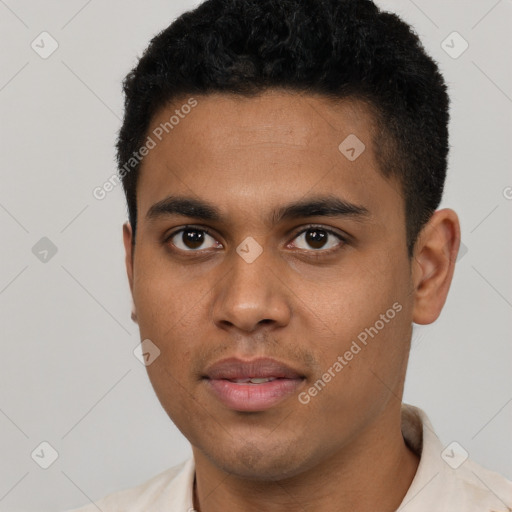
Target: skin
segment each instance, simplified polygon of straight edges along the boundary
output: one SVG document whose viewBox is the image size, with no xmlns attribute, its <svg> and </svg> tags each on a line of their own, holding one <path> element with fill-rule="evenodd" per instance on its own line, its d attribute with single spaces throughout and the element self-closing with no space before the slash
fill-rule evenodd
<svg viewBox="0 0 512 512">
<path fill-rule="evenodd" d="M 349 99 L 336 104 L 322 97 L 272 90 L 252 98 L 215 94 L 195 97 L 199 104 L 143 160 L 137 193 L 138 211 L 135 250 L 129 223 L 123 226 L 127 272 L 142 340 L 150 338 L 162 352 L 146 370 L 163 408 L 191 443 L 196 463 L 195 509 L 201 512 L 233 511 L 394 511 L 400 504 L 417 470 L 418 458 L 405 446 L 400 429 L 400 409 L 413 323 L 428 324 L 436 320 L 443 306 L 451 283 L 460 237 L 457 215 L 450 209 L 438 210 L 419 236 L 412 259 L 407 256 L 403 197 L 398 182 L 382 177 L 375 159 L 372 139 L 373 119 L 364 104 Z M 306 376 L 298 392 L 309 389 L 349 348 L 359 334 L 378 320 L 396 302 L 403 308 L 308 404 L 301 404 L 296 393 L 268 410 L 244 413 L 227 408 L 210 393 L 201 377 L 210 364 L 230 356 L 247 360 L 267 355 L 287 364 Z M 272 212 L 287 203 L 327 195 L 334 196 L 367 209 L 366 216 L 314 216 L 269 223 Z M 169 215 L 146 219 L 151 206 L 173 194 L 210 202 L 220 210 L 223 219 L 206 222 L 193 217 Z M 182 232 L 166 241 L 168 236 L 187 225 L 211 229 L 199 249 L 183 243 Z M 367 147 L 355 161 L 349 161 L 337 147 L 350 134 L 355 134 Z M 347 237 L 346 243 L 329 234 L 324 246 L 309 243 L 303 231 L 311 224 Z M 248 237 L 253 237 L 264 250 L 256 260 L 248 264 L 235 250 Z M 161 110 L 154 118 L 150 130 L 168 119 L 185 99 Z"/>
</svg>

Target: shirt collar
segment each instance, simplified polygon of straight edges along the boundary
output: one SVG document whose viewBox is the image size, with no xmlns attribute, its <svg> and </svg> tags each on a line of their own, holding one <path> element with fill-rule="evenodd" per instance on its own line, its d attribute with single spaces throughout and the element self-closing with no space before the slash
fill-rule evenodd
<svg viewBox="0 0 512 512">
<path fill-rule="evenodd" d="M 453 442 L 444 448 L 425 412 L 418 408 L 407 404 L 402 404 L 402 434 L 406 443 L 421 458 L 416 474 L 397 512 L 471 512 L 507 512 L 511 510 L 504 502 L 512 500 L 510 483 L 501 476 L 482 467 L 467 458 L 468 454 L 460 444 Z"/>
</svg>

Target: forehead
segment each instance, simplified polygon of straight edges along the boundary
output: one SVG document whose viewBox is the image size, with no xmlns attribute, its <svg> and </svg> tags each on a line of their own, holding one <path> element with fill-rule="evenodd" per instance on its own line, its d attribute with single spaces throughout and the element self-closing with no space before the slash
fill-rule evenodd
<svg viewBox="0 0 512 512">
<path fill-rule="evenodd" d="M 179 123 L 163 136 L 171 143 L 172 134 L 195 139 L 197 147 L 210 150 L 227 146 L 240 147 L 257 144 L 288 144 L 311 151 L 323 146 L 329 150 L 347 130 L 357 133 L 369 143 L 374 129 L 374 120 L 368 106 L 361 101 L 353 99 L 340 100 L 336 102 L 321 96 L 285 91 L 271 90 L 251 97 L 218 93 L 194 97 L 198 105 L 187 115 L 181 119 L 173 118 Z M 165 125 L 172 114 L 180 111 L 190 98 L 183 97 L 157 112 L 152 121 L 152 129 Z"/>
<path fill-rule="evenodd" d="M 341 130 L 350 125 L 355 129 L 371 128 L 372 117 L 367 106 L 359 100 L 350 99 L 334 102 L 322 96 L 287 91 L 271 90 L 249 97 L 231 94 L 214 94 L 196 97 L 199 108 L 195 108 L 193 114 L 197 121 L 213 130 L 207 134 L 211 140 L 222 139 L 224 134 L 230 134 L 233 141 L 243 143 L 248 130 L 255 138 L 259 134 L 261 138 L 260 142 L 273 141 L 267 137 L 270 133 L 281 136 L 283 143 L 306 144 L 310 143 L 312 138 L 319 130 L 323 135 Z M 184 123 L 185 127 L 182 131 L 186 131 L 191 134 L 198 131 L 197 123 Z M 166 119 L 166 113 L 164 109 L 157 114 L 155 121 Z M 218 123 L 219 118 L 229 118 L 232 123 L 223 125 Z M 171 109 L 178 108 L 184 99 L 173 103 Z"/>
<path fill-rule="evenodd" d="M 259 203 L 286 201 L 327 192 L 341 195 L 343 199 L 358 204 L 381 203 L 386 194 L 393 194 L 395 203 L 398 189 L 395 183 L 382 177 L 373 151 L 374 119 L 367 105 L 353 99 L 335 102 L 318 96 L 273 90 L 251 97 L 226 94 L 194 95 L 195 106 L 191 109 L 182 107 L 190 103 L 190 97 L 184 97 L 159 111 L 152 121 L 148 134 L 155 142 L 155 146 L 144 159 L 141 166 L 137 196 L 140 216 L 144 216 L 152 205 L 170 195 L 183 194 L 205 198 L 227 208 L 257 208 Z"/>
</svg>

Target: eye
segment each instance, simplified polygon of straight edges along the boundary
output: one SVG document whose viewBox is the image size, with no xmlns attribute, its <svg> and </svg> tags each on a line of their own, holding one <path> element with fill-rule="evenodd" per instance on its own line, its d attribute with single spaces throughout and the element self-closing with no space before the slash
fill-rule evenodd
<svg viewBox="0 0 512 512">
<path fill-rule="evenodd" d="M 170 243 L 179 249 L 188 252 L 213 248 L 221 245 L 206 229 L 189 226 L 174 232 L 165 240 L 166 243 Z"/>
<path fill-rule="evenodd" d="M 198 252 L 198 251 L 222 247 L 222 244 L 213 237 L 208 229 L 191 226 L 186 226 L 169 235 L 165 240 L 165 243 L 170 243 L 176 248 L 182 251 L 189 252 Z M 309 226 L 294 237 L 294 240 L 299 241 L 292 244 L 297 248 L 305 250 L 315 249 L 311 252 L 328 252 L 344 244 L 347 240 L 342 235 L 330 229 L 319 226 Z"/>
<path fill-rule="evenodd" d="M 310 226 L 298 234 L 294 240 L 298 240 L 299 244 L 294 243 L 298 248 L 307 250 L 313 248 L 314 252 L 327 251 L 341 245 L 346 242 L 346 239 L 341 235 L 329 229 L 318 226 Z"/>
</svg>

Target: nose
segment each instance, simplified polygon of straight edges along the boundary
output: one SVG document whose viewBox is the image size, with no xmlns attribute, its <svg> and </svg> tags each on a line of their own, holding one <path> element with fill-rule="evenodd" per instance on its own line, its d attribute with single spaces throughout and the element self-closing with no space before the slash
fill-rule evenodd
<svg viewBox="0 0 512 512">
<path fill-rule="evenodd" d="M 288 324 L 291 316 L 290 295 L 283 279 L 279 274 L 278 263 L 273 263 L 270 251 L 263 250 L 260 256 L 250 263 L 234 251 L 227 262 L 231 269 L 219 285 L 213 308 L 213 318 L 217 327 L 225 329 L 230 328 L 250 333 L 262 326 L 282 327 Z"/>
</svg>

